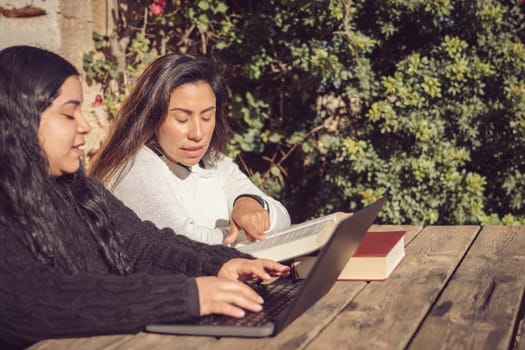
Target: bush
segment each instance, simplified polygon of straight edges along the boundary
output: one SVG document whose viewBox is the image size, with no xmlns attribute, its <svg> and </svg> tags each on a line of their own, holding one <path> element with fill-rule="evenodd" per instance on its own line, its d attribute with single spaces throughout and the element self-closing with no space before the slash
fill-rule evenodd
<svg viewBox="0 0 525 350">
<path fill-rule="evenodd" d="M 157 0 L 120 3 L 116 32 L 110 37 L 94 36 L 98 50 L 85 55 L 85 68 L 89 77 L 103 83 L 109 112 L 113 114 L 144 65 L 160 54 L 173 51 L 209 55 L 224 63 L 227 69 L 230 100 L 228 112 L 234 133 L 229 150 L 255 182 L 268 193 L 281 198 L 296 221 L 337 210 L 352 211 L 384 195 L 390 199 L 379 219 L 385 223 L 454 224 L 525 224 L 525 5 L 519 1 L 464 0 L 412 1 L 271 0 L 259 1 L 170 1 Z"/>
</svg>

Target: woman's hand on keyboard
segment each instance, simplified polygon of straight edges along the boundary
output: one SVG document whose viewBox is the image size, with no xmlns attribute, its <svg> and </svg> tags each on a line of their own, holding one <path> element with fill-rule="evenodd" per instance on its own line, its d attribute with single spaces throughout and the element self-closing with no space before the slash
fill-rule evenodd
<svg viewBox="0 0 525 350">
<path fill-rule="evenodd" d="M 205 276 L 207 277 L 197 277 L 196 282 L 198 290 L 201 316 L 212 314 L 222 314 L 237 318 L 243 317 L 245 313 L 244 309 L 254 312 L 258 312 L 262 310 L 263 299 L 252 289 L 244 283 L 239 281 L 221 277 Z"/>
<path fill-rule="evenodd" d="M 221 277 L 234 280 L 250 280 L 254 278 L 264 280 L 270 279 L 272 276 L 276 276 L 280 277 L 289 275 L 290 267 L 274 261 L 266 259 L 252 259 L 254 260 L 235 258 L 237 259 L 232 259 L 223 264 L 218 273 L 218 277 Z"/>
<path fill-rule="evenodd" d="M 247 285 L 239 280 L 247 280 L 255 278 L 264 280 L 269 279 L 273 276 L 288 276 L 290 268 L 277 262 L 265 259 L 237 259 L 228 260 L 220 269 L 217 277 L 198 277 L 196 280 L 199 296 L 200 310 L 200 315 L 217 314 L 222 314 L 238 318 L 243 317 L 245 313 L 244 309 L 254 312 L 258 312 L 262 310 L 263 299 L 251 288 Z"/>
</svg>

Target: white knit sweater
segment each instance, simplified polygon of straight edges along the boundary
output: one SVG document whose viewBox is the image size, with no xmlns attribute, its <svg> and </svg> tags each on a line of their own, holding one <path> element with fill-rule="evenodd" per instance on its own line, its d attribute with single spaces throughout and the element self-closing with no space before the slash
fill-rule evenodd
<svg viewBox="0 0 525 350">
<path fill-rule="evenodd" d="M 108 182 L 108 187 L 116 196 L 137 213 L 140 218 L 151 221 L 160 227 L 172 227 L 177 234 L 184 235 L 192 239 L 210 244 L 221 244 L 229 230 L 229 220 L 235 198 L 242 194 L 256 194 L 268 202 L 270 217 L 270 228 L 268 232 L 287 228 L 291 223 L 289 214 L 281 203 L 266 195 L 252 183 L 249 179 L 229 157 L 223 156 L 211 167 L 204 168 L 199 165 L 187 168 L 163 160 L 145 145 L 133 160 L 129 162 L 115 187 L 115 179 Z M 239 235 L 238 240 L 245 239 Z"/>
</svg>

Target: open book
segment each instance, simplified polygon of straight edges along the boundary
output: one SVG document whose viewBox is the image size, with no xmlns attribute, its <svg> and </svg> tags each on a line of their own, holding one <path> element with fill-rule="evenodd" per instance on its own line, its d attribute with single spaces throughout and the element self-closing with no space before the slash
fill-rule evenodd
<svg viewBox="0 0 525 350">
<path fill-rule="evenodd" d="M 314 252 L 323 246 L 331 236 L 340 220 L 352 214 L 341 212 L 337 212 L 322 217 L 306 221 L 299 224 L 295 224 L 284 230 L 268 233 L 265 240 L 255 242 L 245 241 L 236 244 L 234 247 L 242 252 L 250 254 L 258 258 L 264 258 L 279 261 L 283 261 Z"/>
</svg>

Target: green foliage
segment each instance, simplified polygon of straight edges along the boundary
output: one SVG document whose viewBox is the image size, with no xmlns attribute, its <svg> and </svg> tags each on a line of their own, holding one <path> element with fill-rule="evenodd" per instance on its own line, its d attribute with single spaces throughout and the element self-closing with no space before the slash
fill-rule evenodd
<svg viewBox="0 0 525 350">
<path fill-rule="evenodd" d="M 174 0 L 169 2 L 162 15 L 154 17 L 148 9 L 150 1 L 120 2 L 117 32 L 109 37 L 94 36 L 97 51 L 85 55 L 85 70 L 89 77 L 103 84 L 107 101 L 113 101 L 112 114 L 144 66 L 159 54 L 175 51 L 209 55 L 224 63 L 227 70 L 229 94 L 228 112 L 234 133 L 228 149 L 255 182 L 268 193 L 281 198 L 290 210 L 294 221 L 337 210 L 354 210 L 382 196 L 390 198 L 379 219 L 386 223 L 458 224 L 525 224 L 525 23 L 525 6 L 518 1 L 489 0 L 385 1 L 301 0 L 229 1 L 225 0 L 195 1 Z"/>
</svg>

